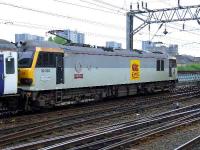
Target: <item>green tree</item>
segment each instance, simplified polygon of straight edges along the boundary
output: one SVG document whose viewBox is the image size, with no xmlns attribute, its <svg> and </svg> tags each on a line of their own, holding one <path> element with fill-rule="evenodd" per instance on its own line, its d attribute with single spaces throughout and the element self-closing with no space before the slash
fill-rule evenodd
<svg viewBox="0 0 200 150">
<path fill-rule="evenodd" d="M 67 42 L 68 41 L 64 39 L 56 36 L 54 37 L 49 37 L 48 41 L 49 41 L 59 44 L 66 44 Z"/>
</svg>

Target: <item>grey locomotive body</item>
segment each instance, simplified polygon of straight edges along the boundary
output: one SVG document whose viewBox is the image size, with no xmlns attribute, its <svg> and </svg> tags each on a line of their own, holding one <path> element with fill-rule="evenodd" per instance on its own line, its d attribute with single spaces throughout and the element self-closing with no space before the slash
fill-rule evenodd
<svg viewBox="0 0 200 150">
<path fill-rule="evenodd" d="M 46 44 L 46 46 L 36 44 L 33 50 L 35 51 L 33 55 L 31 69 L 27 68 L 22 68 L 22 73 L 18 74 L 26 74 L 26 71 L 33 73 L 25 78 L 32 78 L 32 82 L 28 84 L 22 82 L 19 87 L 22 91 L 26 91 L 28 94 L 28 101 L 33 104 L 39 106 L 47 106 L 62 105 L 102 99 L 106 97 L 117 97 L 137 94 L 138 93 L 151 93 L 160 90 L 166 90 L 175 85 L 177 78 L 176 62 L 175 58 L 170 58 L 168 55 L 160 53 L 154 53 L 135 50 L 136 51 L 120 50 L 106 51 L 101 48 L 95 48 L 71 46 L 62 47 L 54 45 L 53 47 Z M 44 59 L 46 58 L 46 66 L 40 61 L 40 57 Z M 21 75 L 20 80 L 23 80 L 23 75 Z"/>
</svg>

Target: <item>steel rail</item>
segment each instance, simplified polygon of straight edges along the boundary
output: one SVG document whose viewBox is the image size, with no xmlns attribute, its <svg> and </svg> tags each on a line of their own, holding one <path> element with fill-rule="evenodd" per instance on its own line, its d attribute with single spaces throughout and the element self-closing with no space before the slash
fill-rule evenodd
<svg viewBox="0 0 200 150">
<path fill-rule="evenodd" d="M 161 124 L 160 123 L 158 127 L 152 129 L 148 127 L 140 130 L 138 132 L 136 131 L 129 131 L 128 133 L 124 133 L 120 135 L 114 135 L 114 137 L 104 139 L 92 142 L 92 143 L 83 144 L 83 145 L 75 147 L 68 149 L 69 150 L 75 150 L 86 149 L 90 147 L 91 148 L 96 149 L 97 146 L 99 150 L 101 146 L 102 149 L 105 149 L 109 147 L 113 147 L 113 146 L 118 144 L 116 143 L 122 143 L 120 142 L 125 141 L 131 137 L 131 138 L 135 137 L 135 138 L 143 136 L 143 137 L 147 134 L 155 132 L 157 133 L 161 130 L 163 130 L 172 126 L 178 125 L 181 122 L 187 119 L 193 118 L 200 115 L 200 112 L 196 113 L 198 114 L 194 114 L 194 116 L 188 116 L 190 117 L 181 116 L 183 117 L 176 120 L 173 120 L 173 122 L 169 122 L 169 124 L 166 122 Z"/>
<path fill-rule="evenodd" d="M 119 124 L 113 125 L 114 126 L 109 126 L 102 128 L 97 129 L 96 132 L 106 132 L 106 133 L 117 129 L 119 128 L 123 128 L 127 126 L 133 125 L 133 124 L 138 126 L 138 129 L 140 129 L 142 124 L 146 123 L 146 127 L 148 127 L 150 124 L 150 122 L 155 121 L 159 122 L 162 120 L 160 119 L 165 119 L 171 117 L 177 118 L 178 117 L 177 115 L 184 117 L 185 117 L 186 114 L 195 113 L 195 112 L 199 112 L 200 110 L 198 107 L 200 107 L 200 103 L 198 104 L 189 106 L 175 110 L 166 112 L 166 115 L 165 113 L 161 113 L 153 116 L 150 118 L 151 117 L 146 118 L 146 120 L 143 118 L 141 121 L 140 119 L 135 121 L 127 122 Z M 13 149 L 18 150 L 23 149 L 27 149 L 31 147 L 42 147 L 42 143 L 44 145 L 48 145 L 49 143 L 53 144 L 59 141 L 59 138 L 60 138 L 60 141 L 62 141 L 66 140 L 64 136 L 54 139 L 54 138 L 45 141 L 43 140 L 36 142 L 28 143 L 28 144 L 11 147 L 9 147 L 9 149 Z M 192 110 L 195 108 L 196 108 L 196 110 Z M 182 114 L 181 111 L 184 111 Z M 92 135 L 95 133 L 91 133 Z M 188 110 L 193 109 L 190 111 Z M 87 134 L 86 136 L 88 136 Z M 174 113 L 176 114 L 173 114 Z M 169 116 L 166 116 L 167 115 Z M 158 118 L 159 117 L 161 118 Z M 153 119 L 155 120 L 152 120 Z"/>
<path fill-rule="evenodd" d="M 81 137 L 66 141 L 42 148 L 40 149 L 43 150 L 49 150 L 66 148 L 66 146 L 75 145 L 81 145 L 82 143 L 86 143 L 91 141 L 93 139 L 99 139 L 104 138 L 110 134 L 119 136 L 120 134 L 139 129 L 141 129 L 141 127 L 147 127 L 151 125 L 155 125 L 155 123 L 160 123 L 158 122 L 163 121 L 167 119 L 171 118 L 171 115 L 170 117 L 166 117 L 159 119 L 157 119 L 149 121 L 142 123 L 129 125 L 124 127 L 122 127 L 115 129 L 104 132 L 99 133 L 95 134 L 88 135 Z M 182 114 L 178 114 L 180 115 L 184 118 L 183 119 L 178 121 L 179 122 L 175 122 L 174 119 L 171 120 L 173 125 L 174 123 L 180 124 L 180 122 L 184 120 L 188 120 L 191 116 L 193 118 L 199 116 L 200 114 L 199 110 L 198 109 L 198 113 L 194 113 L 194 115 L 187 117 L 183 115 L 186 113 Z M 151 132 L 157 130 L 157 128 L 150 131 L 145 132 L 145 134 L 149 132 L 152 133 Z M 163 124 L 160 128 L 159 126 L 158 129 L 163 129 Z M 169 126 L 168 124 L 165 126 Z M 79 149 L 80 147 L 76 148 Z M 84 147 L 87 148 L 89 147 Z M 101 144 L 103 144 L 102 142 Z M 94 146 L 96 146 L 95 144 Z"/>
<path fill-rule="evenodd" d="M 138 137 L 126 139 L 124 141 L 120 141 L 120 143 L 116 143 L 112 145 L 110 145 L 101 149 L 102 150 L 110 150 L 118 148 L 116 147 L 121 147 L 132 143 L 140 141 L 145 138 L 158 134 L 160 134 L 167 131 L 172 130 L 179 127 L 179 128 L 186 125 L 193 123 L 198 122 L 200 121 L 200 117 L 195 118 L 195 116 L 193 119 L 184 121 L 185 122 L 180 122 L 176 125 L 167 127 L 168 128 L 164 128 L 154 132 L 150 132 L 145 135 L 141 135 Z"/>
<path fill-rule="evenodd" d="M 95 115 L 99 114 L 103 111 L 106 112 L 111 111 L 115 111 L 120 109 L 124 109 L 127 108 L 127 109 L 131 107 L 131 109 L 134 105 L 134 107 L 139 107 L 139 109 L 142 108 L 138 106 L 143 105 L 144 109 L 145 108 L 147 107 L 144 107 L 145 104 L 149 106 L 150 105 L 146 104 L 147 102 L 146 98 L 144 101 L 138 103 L 137 102 L 135 106 L 133 102 L 133 105 L 128 104 L 126 104 L 122 106 L 117 106 L 113 108 L 104 109 L 99 111 L 95 111 L 83 114 L 78 114 L 78 115 L 62 117 L 54 119 L 44 121 L 40 121 L 35 123 L 31 123 L 26 125 L 19 126 L 25 128 L 29 127 L 29 125 L 33 125 L 36 126 L 36 128 L 35 127 L 31 128 L 32 131 L 32 129 L 36 130 L 35 129 L 39 129 L 41 127 L 49 126 L 49 125 L 57 124 L 66 120 L 73 120 L 77 118 L 81 118 L 85 117 L 89 115 Z M 195 94 L 199 92 L 197 91 L 190 93 L 179 94 L 165 97 L 163 97 L 157 98 L 157 96 L 154 100 L 157 100 L 165 98 L 165 99 L 170 98 L 175 98 L 179 96 L 183 96 L 189 94 Z M 11 129 L 16 130 L 16 128 L 10 128 L 6 129 L 1 129 L 0 131 L 2 132 L 6 132 L 6 130 L 10 130 Z M 38 127 L 37 126 L 41 124 L 42 122 L 46 125 Z M 19 133 L 30 131 L 29 128 L 28 130 L 22 131 Z M 0 142 L 2 138 L 4 139 L 5 138 L 4 136 L 2 137 L 0 137 Z M 151 99 L 147 100 L 152 102 L 154 101 Z M 15 135 L 13 134 L 9 135 L 11 136 Z M 22 130 L 20 127 L 19 130 Z M 49 123 L 47 124 L 45 124 L 45 123 Z M 9 136 L 8 134 L 7 137 Z M 95 114 L 92 114 L 93 113 Z M 52 121 L 52 124 L 51 123 Z"/>
<path fill-rule="evenodd" d="M 10 142 L 10 141 L 17 140 L 20 138 L 24 138 L 28 136 L 30 136 L 34 134 L 39 134 L 40 132 L 40 134 L 45 132 L 54 131 L 57 129 L 59 129 L 75 125 L 75 124 L 82 123 L 89 121 L 93 121 L 99 119 L 112 116 L 111 114 L 109 114 L 105 115 L 105 112 L 104 115 L 106 116 L 100 116 L 99 118 L 95 116 L 95 118 L 85 119 L 87 120 L 82 120 L 78 122 L 72 123 L 70 125 L 70 123 L 66 125 L 58 126 L 43 130 L 44 129 L 39 130 L 38 132 L 38 130 L 35 132 L 31 132 L 33 133 L 29 132 L 28 134 L 27 129 L 24 135 L 20 135 L 19 133 L 17 137 L 16 134 L 17 133 L 12 134 L 7 136 L 7 139 L 6 136 L 2 137 L 2 145 L 4 145 Z M 127 107 L 123 109 L 121 107 L 121 112 L 118 110 L 114 110 L 114 114 L 113 115 L 116 115 L 127 112 L 131 112 L 135 110 L 134 109 L 129 107 L 131 109 L 128 109 Z M 197 95 L 188 96 L 190 97 L 193 98 L 191 97 L 199 96 L 197 90 L 196 92 Z M 146 106 L 143 106 L 143 110 L 146 107 L 146 108 L 149 107 L 148 105 Z M 188 99 L 188 97 L 184 97 L 183 99 L 180 100 Z M 195 94 L 191 92 L 190 94 Z M 11 135 L 15 135 L 16 136 L 13 136 Z M 154 105 L 150 106 L 153 107 L 153 106 Z M 182 94 L 185 95 L 187 94 Z M 124 110 L 125 109 L 127 110 Z M 119 112 L 116 112 L 117 111 Z"/>
<path fill-rule="evenodd" d="M 196 144 L 197 145 L 200 144 L 200 135 L 187 142 L 174 149 L 175 150 L 186 150 L 194 148 Z"/>
<path fill-rule="evenodd" d="M 29 121 L 28 123 L 12 127 L 2 128 L 0 130 L 1 135 L 3 133 L 9 134 L 8 133 L 8 131 L 12 129 L 12 132 L 18 130 L 23 130 L 21 129 L 26 128 L 40 125 L 52 122 L 59 120 L 63 120 L 65 116 L 66 117 L 70 117 L 72 115 L 67 115 L 59 117 L 46 120 L 40 120 L 35 122 L 31 122 Z M 131 103 L 135 103 L 138 104 L 137 102 L 138 100 L 140 105 L 144 104 L 148 101 L 152 102 L 153 101 L 159 98 L 160 99 L 164 97 L 167 98 L 166 95 L 162 95 L 158 97 L 159 96 L 157 96 L 149 98 L 147 96 L 137 97 L 135 97 L 137 98 L 133 100 L 135 101 L 131 101 Z M 86 106 L 88 107 L 79 108 L 82 109 L 87 109 L 94 108 L 94 106 Z M 29 116 L 28 115 L 29 119 L 31 117 L 38 117 L 36 116 L 40 117 L 42 115 L 38 114 L 40 115 L 31 116 L 33 115 Z M 101 106 L 105 111 L 107 110 L 103 107 L 105 105 Z M 114 104 L 111 104 L 112 108 L 110 109 L 114 108 L 113 105 Z M 28 117 L 21 117 L 26 118 L 23 120 L 28 120 L 26 119 Z M 116 109 L 120 106 L 116 105 Z M 168 98 L 172 97 L 169 94 Z M 127 105 L 126 103 L 124 106 Z M 181 91 L 181 92 L 185 93 L 182 91 Z M 92 113 L 92 112 L 93 111 L 89 112 Z M 96 110 L 95 108 L 95 110 L 94 113 Z M 143 99 L 144 97 L 144 101 Z M 101 108 L 100 110 L 102 110 Z M 83 114 L 82 112 L 81 114 Z M 47 113 L 46 115 L 48 115 Z M 73 116 L 75 116 L 74 114 Z M 55 123 L 57 123 L 56 121 Z M 107 107 L 107 104 L 106 105 Z M 58 113 L 59 115 L 59 112 Z"/>
</svg>

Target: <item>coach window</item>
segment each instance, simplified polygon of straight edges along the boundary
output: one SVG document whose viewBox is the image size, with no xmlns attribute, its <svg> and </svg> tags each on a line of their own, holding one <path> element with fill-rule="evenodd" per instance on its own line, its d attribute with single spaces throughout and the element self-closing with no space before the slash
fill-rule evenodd
<svg viewBox="0 0 200 150">
<path fill-rule="evenodd" d="M 6 74 L 14 74 L 15 72 L 14 58 L 12 58 L 8 57 L 7 59 L 6 57 Z"/>
<path fill-rule="evenodd" d="M 157 60 L 157 71 L 160 71 L 160 65 L 161 67 L 160 63 L 160 60 Z"/>
<path fill-rule="evenodd" d="M 164 60 L 161 60 L 161 71 L 164 71 Z"/>
</svg>

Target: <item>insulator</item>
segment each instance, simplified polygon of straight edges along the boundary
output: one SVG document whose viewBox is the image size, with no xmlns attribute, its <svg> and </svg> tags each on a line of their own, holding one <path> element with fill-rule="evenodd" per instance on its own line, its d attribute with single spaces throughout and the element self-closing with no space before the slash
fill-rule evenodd
<svg viewBox="0 0 200 150">
<path fill-rule="evenodd" d="M 130 10 L 132 10 L 132 2 L 130 5 Z"/>
<path fill-rule="evenodd" d="M 168 32 L 166 28 L 165 29 L 163 33 L 166 34 L 164 35 L 168 34 Z"/>
<path fill-rule="evenodd" d="M 182 29 L 185 30 L 185 25 L 184 23 Z"/>
</svg>

